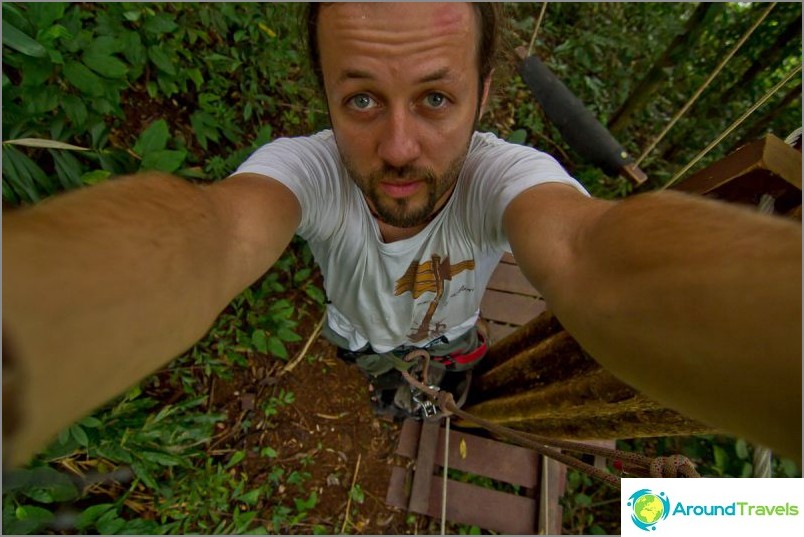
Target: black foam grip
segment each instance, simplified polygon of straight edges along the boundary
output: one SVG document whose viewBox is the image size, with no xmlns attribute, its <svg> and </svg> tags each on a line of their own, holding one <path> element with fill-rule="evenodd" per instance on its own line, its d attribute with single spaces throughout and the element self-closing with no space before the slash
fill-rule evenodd
<svg viewBox="0 0 804 537">
<path fill-rule="evenodd" d="M 519 72 L 523 79 L 541 105 L 550 121 L 555 125 L 569 145 L 582 156 L 610 175 L 615 175 L 626 165 L 634 161 L 611 134 L 570 90 L 535 56 L 530 56 L 519 65 Z"/>
</svg>

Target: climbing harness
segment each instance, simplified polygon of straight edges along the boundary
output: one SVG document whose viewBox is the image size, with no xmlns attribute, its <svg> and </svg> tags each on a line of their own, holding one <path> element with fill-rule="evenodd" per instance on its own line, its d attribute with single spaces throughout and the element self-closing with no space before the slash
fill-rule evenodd
<svg viewBox="0 0 804 537">
<path fill-rule="evenodd" d="M 434 415 L 434 419 L 448 418 L 453 415 L 474 423 L 517 444 L 531 449 L 543 456 L 549 457 L 568 466 L 607 483 L 615 488 L 620 489 L 620 478 L 565 453 L 565 451 L 588 455 L 600 456 L 612 461 L 615 468 L 626 474 L 638 477 L 700 477 L 692 462 L 687 458 L 681 455 L 650 457 L 634 453 L 576 442 L 555 439 L 514 430 L 475 416 L 460 409 L 460 405 L 455 403 L 452 393 L 433 386 L 429 386 L 417 379 L 408 371 L 403 371 L 402 375 L 411 387 L 427 397 L 440 412 Z M 425 379 L 430 357 L 426 351 L 420 349 L 411 352 L 405 357 L 406 361 L 423 360 L 423 374 Z"/>
</svg>

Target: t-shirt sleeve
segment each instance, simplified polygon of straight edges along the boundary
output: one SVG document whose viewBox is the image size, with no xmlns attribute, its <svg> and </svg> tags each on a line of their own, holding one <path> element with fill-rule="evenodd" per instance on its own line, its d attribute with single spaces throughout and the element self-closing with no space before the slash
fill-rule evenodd
<svg viewBox="0 0 804 537">
<path fill-rule="evenodd" d="M 281 138 L 260 147 L 245 162 L 239 166 L 235 173 L 254 173 L 270 177 L 282 183 L 292 191 L 300 203 L 302 215 L 297 234 L 308 240 L 321 239 L 334 228 L 333 219 L 338 218 L 334 211 L 339 190 L 337 186 L 339 179 L 338 169 L 339 163 L 337 150 L 330 130 L 309 137 Z"/>
<path fill-rule="evenodd" d="M 503 226 L 503 215 L 510 202 L 521 193 L 534 186 L 547 183 L 563 183 L 575 188 L 584 195 L 589 195 L 585 188 L 564 169 L 552 156 L 532 148 L 503 141 L 491 134 L 478 134 L 472 144 L 478 144 L 471 153 L 466 165 L 474 169 L 471 185 L 467 192 L 466 206 L 469 208 L 467 225 L 472 229 L 482 244 L 489 249 L 511 251 Z"/>
</svg>

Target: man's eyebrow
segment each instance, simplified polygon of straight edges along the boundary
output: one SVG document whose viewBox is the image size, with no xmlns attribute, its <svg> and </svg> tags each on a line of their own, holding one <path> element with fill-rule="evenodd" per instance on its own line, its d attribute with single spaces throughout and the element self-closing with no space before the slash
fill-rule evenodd
<svg viewBox="0 0 804 537">
<path fill-rule="evenodd" d="M 338 82 L 343 82 L 349 79 L 373 79 L 375 78 L 371 73 L 364 71 L 352 69 L 346 69 L 338 78 Z"/>
<path fill-rule="evenodd" d="M 375 76 L 369 72 L 355 69 L 346 69 L 338 78 L 338 83 L 353 79 L 364 79 L 371 80 L 375 79 Z M 441 80 L 449 77 L 451 73 L 449 67 L 443 67 L 418 79 L 416 83 L 426 83 Z"/>
<path fill-rule="evenodd" d="M 418 83 L 423 83 L 432 82 L 444 79 L 449 77 L 450 73 L 449 67 L 444 67 L 434 72 L 424 76 L 417 80 Z"/>
</svg>

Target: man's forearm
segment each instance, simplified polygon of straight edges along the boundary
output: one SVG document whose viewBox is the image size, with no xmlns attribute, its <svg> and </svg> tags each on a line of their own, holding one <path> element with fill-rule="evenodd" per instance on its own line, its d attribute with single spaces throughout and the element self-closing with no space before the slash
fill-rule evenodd
<svg viewBox="0 0 804 537">
<path fill-rule="evenodd" d="M 19 428 L 4 444 L 5 462 L 22 463 L 55 433 L 174 358 L 203 336 L 227 302 L 249 282 L 227 267 L 233 251 L 231 224 L 205 190 L 170 176 L 151 174 L 114 181 L 47 201 L 34 207 L 3 214 L 3 312 L 4 352 L 11 352 L 15 366 L 15 404 Z"/>
<path fill-rule="evenodd" d="M 753 440 L 767 443 L 794 457 L 801 455 L 801 227 L 797 223 L 756 214 L 750 210 L 676 194 L 649 194 L 614 205 L 602 213 L 578 240 L 578 264 L 565 269 L 570 272 L 561 291 L 547 298 L 559 318 L 597 360 L 624 380 L 667 405 Z"/>
<path fill-rule="evenodd" d="M 585 349 L 607 369 L 637 389 L 669 407 L 724 430 L 780 450 L 790 456 L 801 457 L 801 224 L 760 214 L 752 209 L 670 192 L 640 195 L 617 203 L 585 198 L 563 185 L 544 185 L 523 193 L 507 208 L 505 224 L 513 251 L 524 274 L 542 294 L 563 324 Z"/>
</svg>

